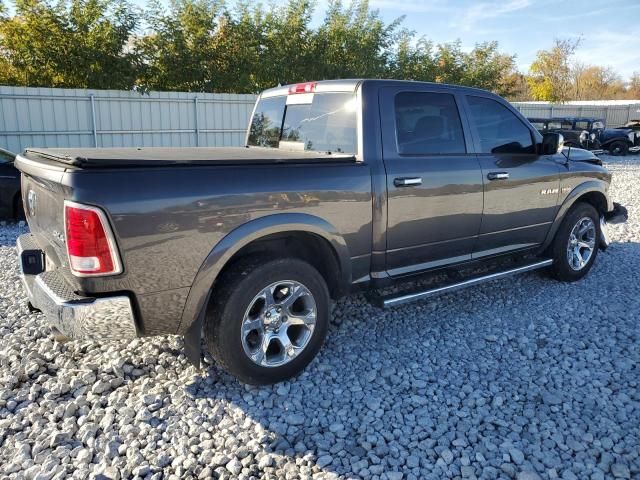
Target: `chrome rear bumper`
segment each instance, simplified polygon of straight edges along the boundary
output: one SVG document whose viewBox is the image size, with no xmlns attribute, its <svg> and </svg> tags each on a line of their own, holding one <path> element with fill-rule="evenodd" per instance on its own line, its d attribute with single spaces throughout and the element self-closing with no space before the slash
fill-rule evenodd
<svg viewBox="0 0 640 480">
<path fill-rule="evenodd" d="M 138 336 L 135 318 L 130 298 L 125 295 L 98 297 L 88 297 L 77 295 L 59 270 L 43 271 L 37 273 L 37 257 L 44 254 L 36 249 L 32 234 L 19 236 L 17 244 L 22 281 L 32 306 L 41 311 L 47 318 L 51 326 L 67 337 L 82 339 L 119 339 L 134 338 Z"/>
</svg>

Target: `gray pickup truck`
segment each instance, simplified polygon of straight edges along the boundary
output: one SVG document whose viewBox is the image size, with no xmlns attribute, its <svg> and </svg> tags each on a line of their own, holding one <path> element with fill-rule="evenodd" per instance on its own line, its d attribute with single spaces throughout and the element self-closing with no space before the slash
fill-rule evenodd
<svg viewBox="0 0 640 480">
<path fill-rule="evenodd" d="M 608 197 L 611 176 L 592 153 L 563 151 L 560 134 L 541 134 L 506 101 L 486 91 L 455 86 L 387 80 L 342 80 L 299 84 L 266 90 L 257 100 L 243 148 L 28 149 L 15 160 L 22 173 L 22 194 L 31 233 L 18 238 L 22 277 L 32 308 L 47 314 L 55 335 L 73 338 L 105 339 L 174 334 L 184 336 L 186 356 L 199 365 L 201 338 L 219 365 L 244 382 L 262 385 L 295 376 L 314 358 L 326 337 L 332 301 L 353 291 L 368 291 L 367 298 L 387 307 L 545 266 L 561 281 L 577 281 L 589 271 L 599 250 L 607 245 L 606 224 L 626 220 L 626 211 Z M 425 286 L 407 280 L 419 277 L 437 279 Z"/>
</svg>

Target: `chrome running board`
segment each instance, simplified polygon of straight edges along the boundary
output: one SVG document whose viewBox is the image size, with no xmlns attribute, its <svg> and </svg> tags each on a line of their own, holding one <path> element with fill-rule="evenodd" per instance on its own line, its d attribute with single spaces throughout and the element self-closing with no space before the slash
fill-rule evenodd
<svg viewBox="0 0 640 480">
<path fill-rule="evenodd" d="M 466 280 L 418 292 L 406 294 L 394 295 L 379 297 L 376 302 L 380 306 L 384 308 L 395 306 L 410 302 L 424 299 L 441 294 L 451 292 L 476 285 L 486 282 L 499 279 L 513 275 L 546 267 L 551 266 L 553 262 L 552 258 L 497 272 L 480 276 L 470 278 Z"/>
</svg>

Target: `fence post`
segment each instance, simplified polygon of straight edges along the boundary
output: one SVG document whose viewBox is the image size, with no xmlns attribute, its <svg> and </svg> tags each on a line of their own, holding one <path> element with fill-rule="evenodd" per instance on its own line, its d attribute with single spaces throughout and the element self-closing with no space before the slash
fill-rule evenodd
<svg viewBox="0 0 640 480">
<path fill-rule="evenodd" d="M 194 97 L 194 102 L 195 122 L 195 139 L 196 147 L 199 147 L 199 136 L 198 117 L 198 96 Z"/>
<path fill-rule="evenodd" d="M 95 105 L 94 94 L 90 94 L 91 111 L 92 117 L 92 126 L 94 142 L 94 147 L 97 148 L 98 146 L 97 129 L 96 120 L 95 109 Z"/>
</svg>

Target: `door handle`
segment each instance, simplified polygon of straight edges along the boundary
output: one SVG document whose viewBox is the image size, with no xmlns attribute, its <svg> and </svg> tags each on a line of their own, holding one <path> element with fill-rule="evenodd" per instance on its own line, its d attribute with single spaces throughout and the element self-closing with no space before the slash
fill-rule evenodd
<svg viewBox="0 0 640 480">
<path fill-rule="evenodd" d="M 509 173 L 505 172 L 492 172 L 488 173 L 487 178 L 490 180 L 505 180 L 509 178 Z"/>
<path fill-rule="evenodd" d="M 422 184 L 422 178 L 420 177 L 412 177 L 410 178 L 395 178 L 394 181 L 394 185 L 397 187 L 418 186 Z"/>
</svg>

